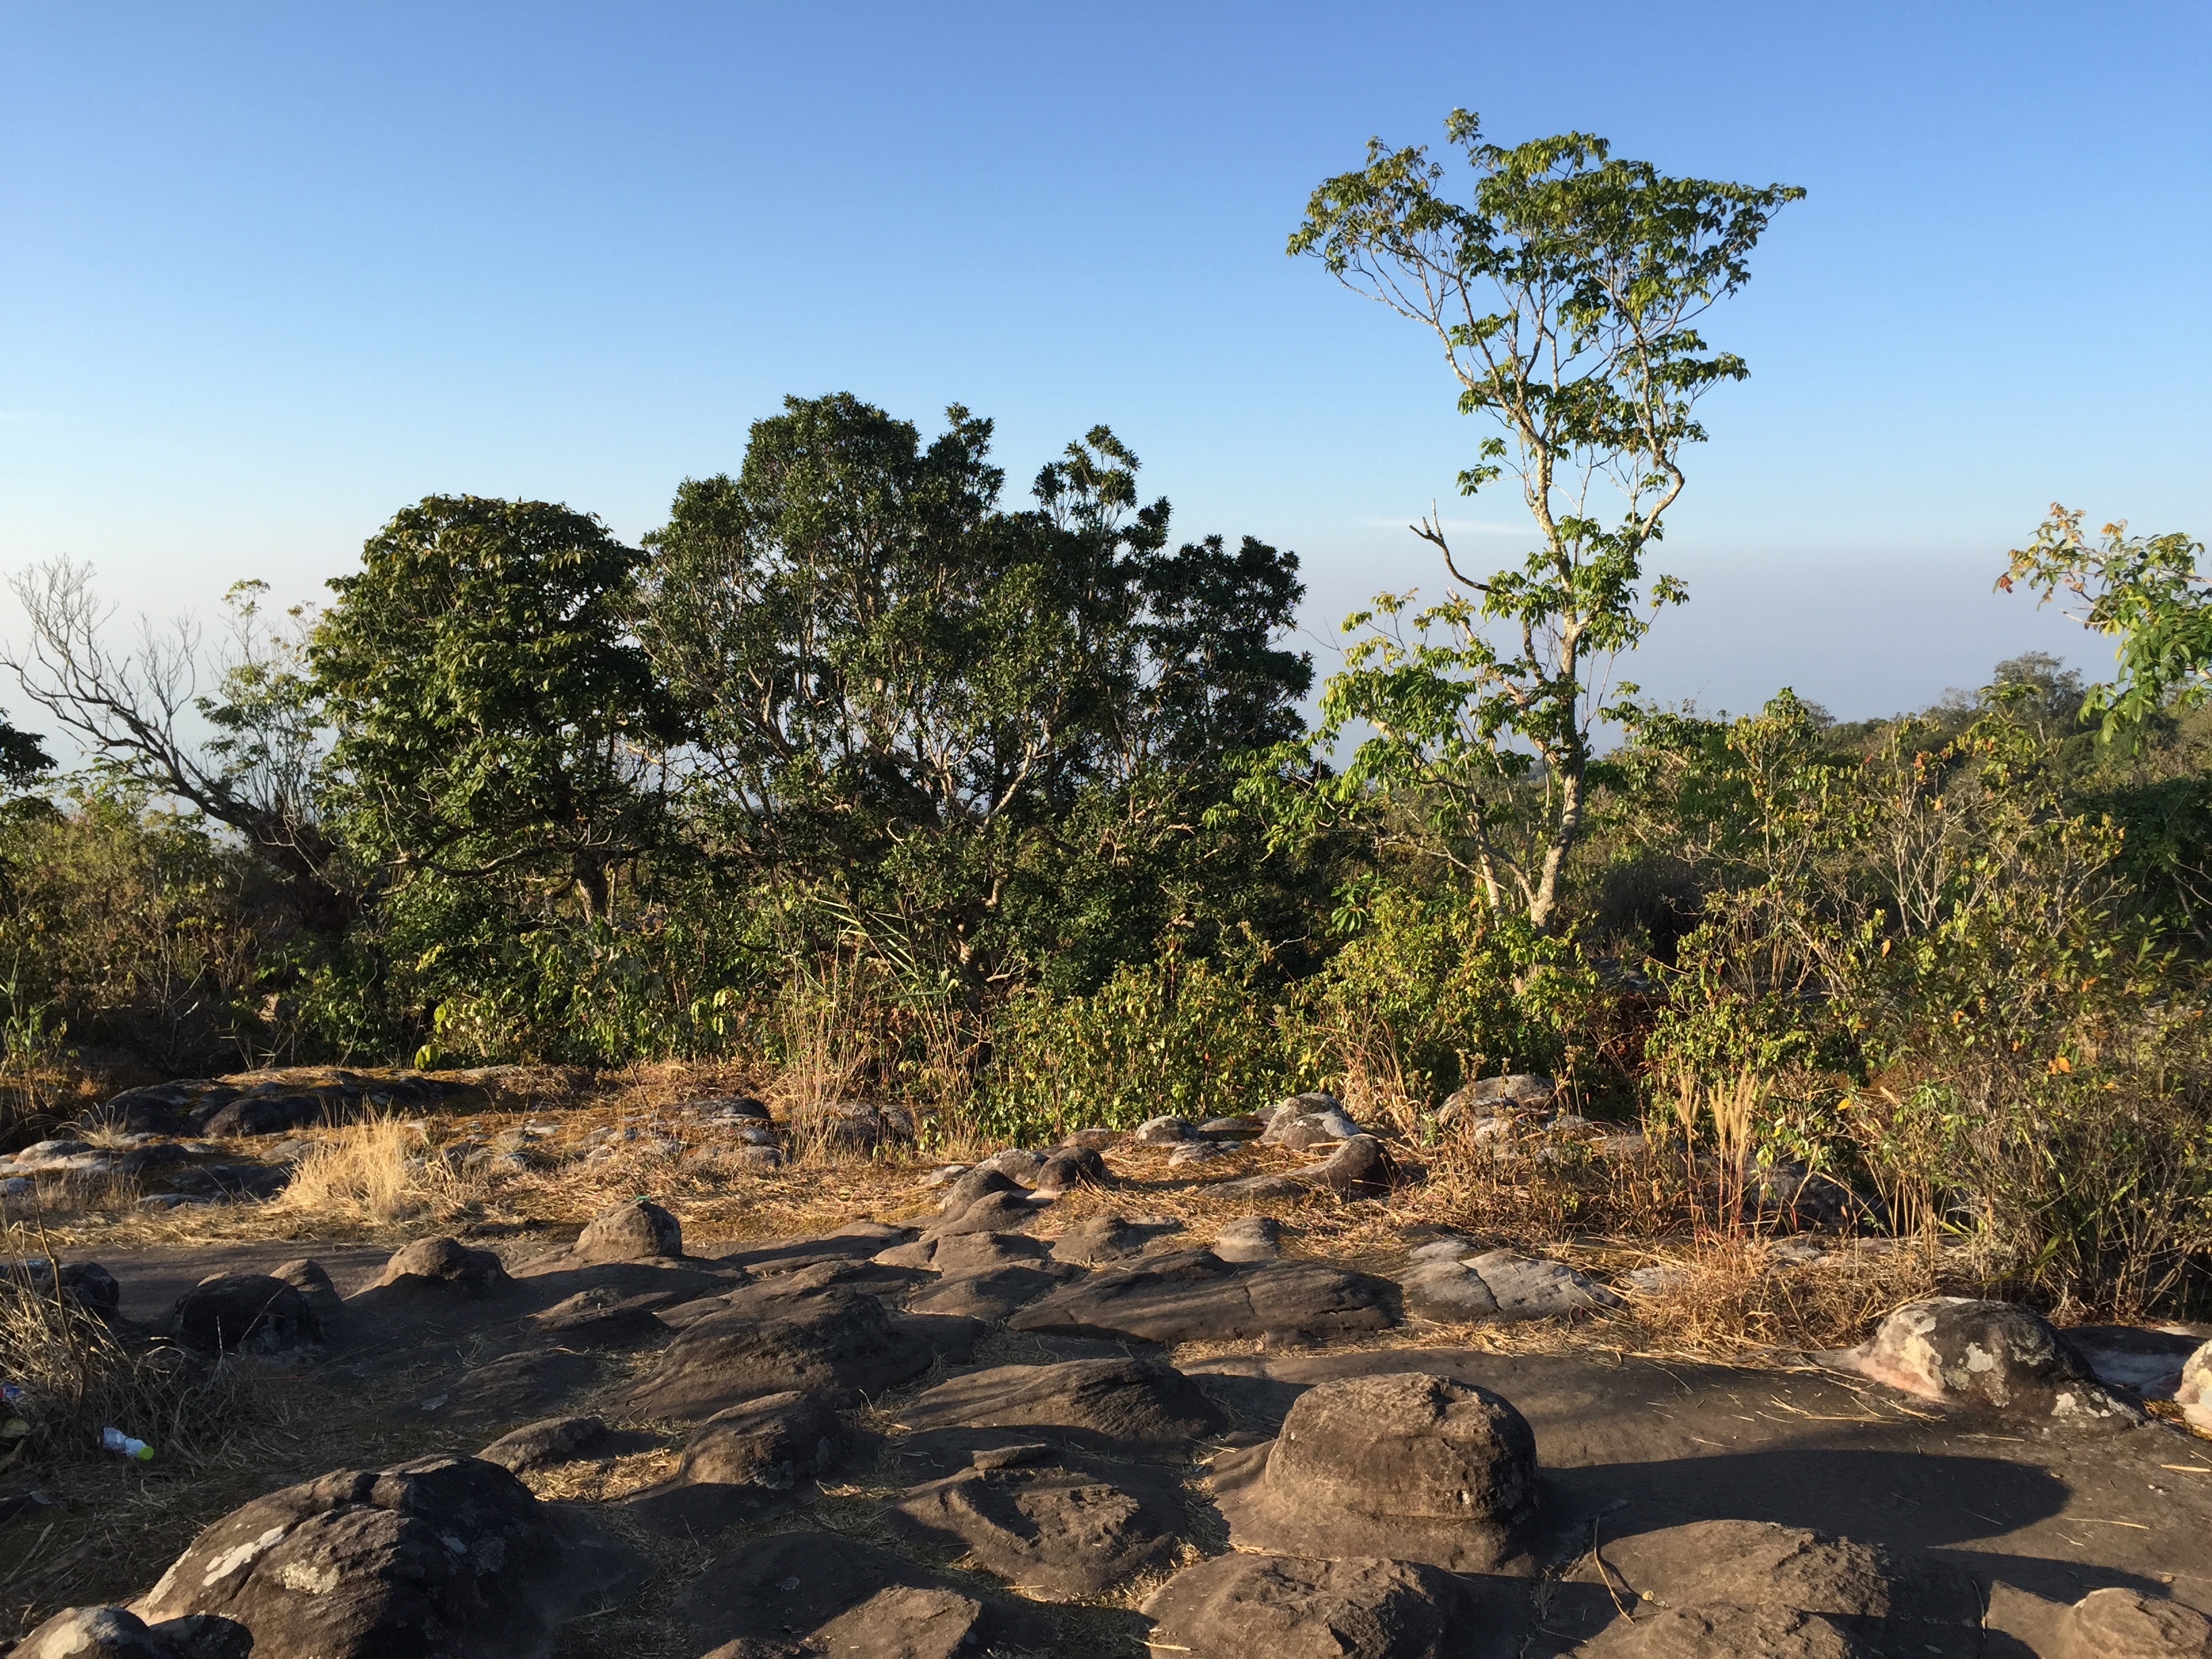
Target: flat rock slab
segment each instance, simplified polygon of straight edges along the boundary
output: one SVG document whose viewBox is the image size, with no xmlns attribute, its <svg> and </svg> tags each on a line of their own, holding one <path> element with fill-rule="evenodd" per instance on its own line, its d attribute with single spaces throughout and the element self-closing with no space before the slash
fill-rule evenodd
<svg viewBox="0 0 2212 1659">
<path fill-rule="evenodd" d="M 1488 1318 L 1528 1319 L 1555 1317 L 1620 1304 L 1622 1298 L 1566 1264 L 1502 1250 L 1418 1261 L 1399 1279 L 1408 1313 L 1442 1322 L 1470 1322 Z"/>
<path fill-rule="evenodd" d="M 1467 1652 L 1469 1644 L 1449 1632 L 1465 1599 L 1454 1577 L 1432 1567 L 1377 1559 L 1321 1559 L 1234 1553 L 1199 1563 L 1177 1574 L 1146 1601 L 1145 1611 L 1155 1623 L 1149 1644 L 1156 1652 L 1182 1649 L 1196 1659 L 1445 1659 Z"/>
<path fill-rule="evenodd" d="M 687 1326 L 662 1353 L 653 1370 L 617 1398 L 618 1408 L 635 1417 L 696 1422 L 762 1395 L 791 1390 L 873 1395 L 912 1380 L 929 1369 L 941 1352 L 963 1354 L 982 1327 L 954 1318 L 892 1317 L 872 1297 L 834 1287 L 791 1304 L 757 1311 L 744 1307 L 715 1314 Z"/>
<path fill-rule="evenodd" d="M 2141 1586 L 2169 1584 L 2175 1600 L 2212 1612 L 2212 1583 L 2203 1577 L 2203 1539 L 2212 1534 L 2212 1472 L 2202 1445 L 2162 1426 L 2093 1435 L 1990 1431 L 1985 1420 L 1899 1400 L 1886 1389 L 1812 1371 L 1763 1371 L 1708 1365 L 1431 1348 L 1305 1355 L 1231 1356 L 1192 1362 L 1187 1368 L 1256 1428 L 1275 1425 L 1304 1388 L 1334 1377 L 1419 1370 L 1482 1385 L 1515 1402 L 1535 1435 L 1540 1473 L 1540 1553 L 1571 1558 L 1588 1547 L 1594 1518 L 1608 1553 L 1619 1540 L 1699 1521 L 1767 1522 L 1878 1545 L 1900 1559 L 1925 1554 L 1962 1568 L 1985 1584 L 2009 1585 L 2060 1603 L 2079 1599 L 2084 1573 Z"/>
<path fill-rule="evenodd" d="M 949 1478 L 916 1486 L 893 1504 L 888 1518 L 900 1534 L 927 1546 L 964 1551 L 978 1565 L 1039 1599 L 1054 1600 L 1096 1595 L 1133 1573 L 1171 1559 L 1185 1522 L 1179 1484 L 1166 1472 L 1076 1466 L 1045 1445 L 1027 1445 L 982 1455 L 980 1463 Z"/>
<path fill-rule="evenodd" d="M 1324 1340 L 1383 1329 L 1398 1322 L 1398 1291 L 1390 1281 L 1304 1261 L 1234 1264 L 1203 1249 L 1162 1252 L 1127 1265 L 1096 1269 L 1088 1277 L 1017 1312 L 1006 1322 L 1015 1330 L 1124 1337 L 1163 1343 L 1260 1337 L 1280 1340 Z"/>
<path fill-rule="evenodd" d="M 949 1428 L 1048 1428 L 1097 1436 L 1101 1441 L 1171 1447 L 1227 1428 L 1226 1419 L 1189 1378 L 1161 1360 L 1122 1358 L 997 1367 L 950 1379 L 924 1392 L 898 1412 L 901 1426 L 910 1431 Z"/>
<path fill-rule="evenodd" d="M 1026 1608 L 956 1588 L 893 1553 L 834 1533 L 796 1532 L 774 1535 L 744 1546 L 712 1562 L 677 1598 L 677 1609 L 714 1659 L 842 1659 L 848 1656 L 908 1656 L 911 1659 L 949 1659 L 981 1653 L 993 1643 L 1017 1648 L 1038 1645 L 1049 1633 L 1041 1617 Z"/>
</svg>

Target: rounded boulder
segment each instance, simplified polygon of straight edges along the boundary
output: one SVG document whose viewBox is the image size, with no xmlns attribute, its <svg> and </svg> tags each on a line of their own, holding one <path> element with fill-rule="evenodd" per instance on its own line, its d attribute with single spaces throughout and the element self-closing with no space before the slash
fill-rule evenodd
<svg viewBox="0 0 2212 1659">
<path fill-rule="evenodd" d="M 1337 1559 L 1367 1556 L 1425 1563 L 1456 1571 L 1492 1571 L 1521 1552 L 1518 1534 L 1537 1510 L 1534 1432 L 1508 1401 L 1482 1388 L 1419 1372 L 1335 1380 L 1310 1388 L 1293 1404 L 1255 1477 L 1224 1480 L 1216 1494 L 1238 1547 Z"/>
</svg>

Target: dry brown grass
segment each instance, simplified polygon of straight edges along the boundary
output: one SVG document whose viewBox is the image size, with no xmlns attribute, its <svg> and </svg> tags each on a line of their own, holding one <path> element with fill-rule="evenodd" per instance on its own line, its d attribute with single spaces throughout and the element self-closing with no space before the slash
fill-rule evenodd
<svg viewBox="0 0 2212 1659">
<path fill-rule="evenodd" d="M 464 1213 L 474 1196 L 470 1184 L 438 1156 L 425 1132 L 398 1120 L 385 1118 L 345 1126 L 321 1139 L 295 1164 L 290 1182 L 264 1209 L 266 1218 L 281 1224 L 283 1218 L 311 1216 L 322 1224 L 380 1229 L 407 1222 L 448 1219 Z"/>
</svg>

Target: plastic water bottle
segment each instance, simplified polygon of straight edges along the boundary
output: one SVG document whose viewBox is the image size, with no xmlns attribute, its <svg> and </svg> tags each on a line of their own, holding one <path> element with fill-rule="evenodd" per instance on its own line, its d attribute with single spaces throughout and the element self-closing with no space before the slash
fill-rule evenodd
<svg viewBox="0 0 2212 1659">
<path fill-rule="evenodd" d="M 128 1436 L 115 1427 L 105 1427 L 101 1431 L 101 1443 L 104 1449 L 137 1461 L 151 1461 L 154 1455 L 153 1449 L 144 1442 Z"/>
</svg>

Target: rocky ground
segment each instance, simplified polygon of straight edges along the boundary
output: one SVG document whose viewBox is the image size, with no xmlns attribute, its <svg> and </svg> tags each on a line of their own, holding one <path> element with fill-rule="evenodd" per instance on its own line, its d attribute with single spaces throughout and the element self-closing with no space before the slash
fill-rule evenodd
<svg viewBox="0 0 2212 1659">
<path fill-rule="evenodd" d="M 1413 1198 L 1414 1152 L 1310 1096 L 1257 1117 L 1104 1133 L 933 1170 L 889 1157 L 915 1130 L 894 1109 L 826 1109 L 778 1118 L 742 1096 L 673 1103 L 643 1127 L 522 1112 L 501 1127 L 460 1082 L 333 1075 L 136 1091 L 13 1163 L 18 1238 L 52 1253 L 15 1267 L 14 1296 L 68 1301 L 131 1354 L 232 1379 L 222 1465 L 125 1458 L 0 1469 L 0 1582 L 23 1612 L 19 1659 L 626 1654 L 720 1659 L 946 1659 L 966 1655 L 1434 1656 L 2169 1656 L 2212 1651 L 2212 1349 L 2197 1329 L 2051 1327 L 2013 1305 L 1922 1296 L 1887 1312 L 1856 1347 L 1717 1364 L 1626 1340 L 1684 1267 L 1573 1262 L 1472 1235 Z M 592 1195 L 588 1225 L 491 1207 L 398 1244 L 325 1226 L 278 1200 L 335 1120 L 436 1113 L 453 1128 L 419 1160 Z M 1530 1085 L 1456 1103 L 1519 1158 L 1596 1130 L 1544 1113 Z M 1778 1272 L 1856 1258 L 1832 1235 L 1765 1245 Z M 752 1219 L 808 1218 L 793 1236 L 714 1237 L 753 1190 Z M 99 1221 L 58 1207 L 65 1183 L 124 1182 Z M 654 1200 L 600 1189 L 660 1169 Z"/>
</svg>

